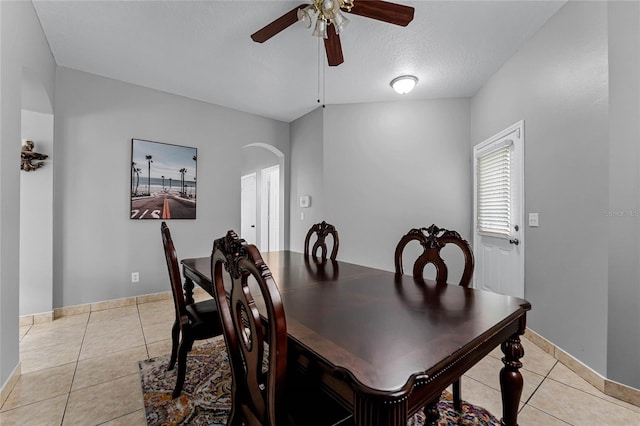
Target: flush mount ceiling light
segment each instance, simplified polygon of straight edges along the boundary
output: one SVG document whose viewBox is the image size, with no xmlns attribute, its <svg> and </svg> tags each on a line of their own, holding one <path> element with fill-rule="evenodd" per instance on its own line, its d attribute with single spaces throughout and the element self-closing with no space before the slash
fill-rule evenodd
<svg viewBox="0 0 640 426">
<path fill-rule="evenodd" d="M 405 76 L 400 76 L 393 79 L 390 83 L 391 87 L 399 94 L 405 94 L 411 92 L 414 88 L 418 81 L 417 77 L 410 75 L 403 75 Z"/>
</svg>

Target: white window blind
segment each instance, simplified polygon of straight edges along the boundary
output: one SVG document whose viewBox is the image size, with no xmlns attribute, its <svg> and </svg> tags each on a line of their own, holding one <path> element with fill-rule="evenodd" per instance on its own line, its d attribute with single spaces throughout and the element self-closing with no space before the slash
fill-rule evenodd
<svg viewBox="0 0 640 426">
<path fill-rule="evenodd" d="M 506 238 L 510 237 L 511 209 L 511 152 L 512 140 L 506 140 L 497 147 L 477 157 L 477 232 L 482 235 Z"/>
</svg>

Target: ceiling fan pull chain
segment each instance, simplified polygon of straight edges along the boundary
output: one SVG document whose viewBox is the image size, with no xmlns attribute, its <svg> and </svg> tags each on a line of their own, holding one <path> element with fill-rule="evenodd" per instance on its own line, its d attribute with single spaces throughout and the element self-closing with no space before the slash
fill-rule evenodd
<svg viewBox="0 0 640 426">
<path fill-rule="evenodd" d="M 322 63 L 322 107 L 325 108 L 326 100 L 326 68 L 324 65 L 324 58 L 321 63 Z M 322 52 L 322 50 L 319 51 Z"/>
<path fill-rule="evenodd" d="M 320 104 L 321 102 L 321 55 L 321 45 L 320 38 L 317 38 L 318 53 L 317 54 L 317 77 L 318 81 L 317 96 L 318 94 L 317 103 Z"/>
</svg>

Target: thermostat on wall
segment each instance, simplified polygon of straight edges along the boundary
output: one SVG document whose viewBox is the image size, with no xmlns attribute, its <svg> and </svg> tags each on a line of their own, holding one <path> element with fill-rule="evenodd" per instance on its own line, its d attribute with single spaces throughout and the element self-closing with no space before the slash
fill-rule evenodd
<svg viewBox="0 0 640 426">
<path fill-rule="evenodd" d="M 299 202 L 299 206 L 302 208 L 306 208 L 310 207 L 311 201 L 311 197 L 307 195 L 302 195 L 304 196 L 300 196 Z"/>
</svg>

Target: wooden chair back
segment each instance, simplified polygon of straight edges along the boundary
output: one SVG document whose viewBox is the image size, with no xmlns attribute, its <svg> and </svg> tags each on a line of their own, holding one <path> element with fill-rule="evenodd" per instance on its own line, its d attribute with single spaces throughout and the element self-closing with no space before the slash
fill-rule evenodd
<svg viewBox="0 0 640 426">
<path fill-rule="evenodd" d="M 232 372 L 232 408 L 228 425 L 246 424 L 275 426 L 287 424 L 286 408 L 284 404 L 284 389 L 286 378 L 287 346 L 287 330 L 284 310 L 279 292 L 268 267 L 264 262 L 258 249 L 237 236 L 232 230 L 226 236 L 214 241 L 211 262 L 215 298 L 220 314 Z M 265 308 L 264 319 L 260 316 L 255 299 L 263 299 Z M 225 291 L 225 276 L 230 278 L 230 292 Z M 250 282 L 257 282 L 257 287 L 252 284 L 250 289 Z"/>
<path fill-rule="evenodd" d="M 319 249 L 321 252 L 321 258 L 325 260 L 328 252 L 326 241 L 327 236 L 331 235 L 333 239 L 333 247 L 330 256 L 331 261 L 336 259 L 339 246 L 339 240 L 338 233 L 334 226 L 322 221 L 321 223 L 315 224 L 310 228 L 306 236 L 304 246 L 304 254 L 308 256 L 310 254 L 315 258 Z M 312 247 L 311 252 L 309 249 L 310 241 L 314 233 L 316 236 L 316 240 Z"/>
<path fill-rule="evenodd" d="M 446 283 L 448 279 L 448 269 L 444 260 L 441 255 L 441 249 L 447 245 L 452 244 L 460 248 L 464 256 L 464 269 L 460 280 L 459 285 L 466 287 L 470 285 L 474 269 L 474 258 L 472 250 L 468 242 L 462 238 L 458 232 L 439 228 L 433 224 L 427 228 L 411 229 L 407 234 L 402 237 L 395 250 L 395 270 L 397 274 L 404 274 L 402 256 L 403 252 L 408 243 L 415 240 L 419 242 L 423 249 L 423 252 L 416 260 L 413 267 L 413 276 L 417 278 L 423 278 L 424 267 L 429 264 L 433 264 L 436 270 L 436 281 Z"/>
<path fill-rule="evenodd" d="M 182 328 L 185 323 L 189 323 L 181 320 L 181 318 L 187 319 L 186 304 L 181 281 L 181 277 L 178 260 L 174 244 L 168 227 L 165 221 L 161 223 L 161 231 L 165 255 L 170 281 L 176 314 L 176 319 Z"/>
</svg>

